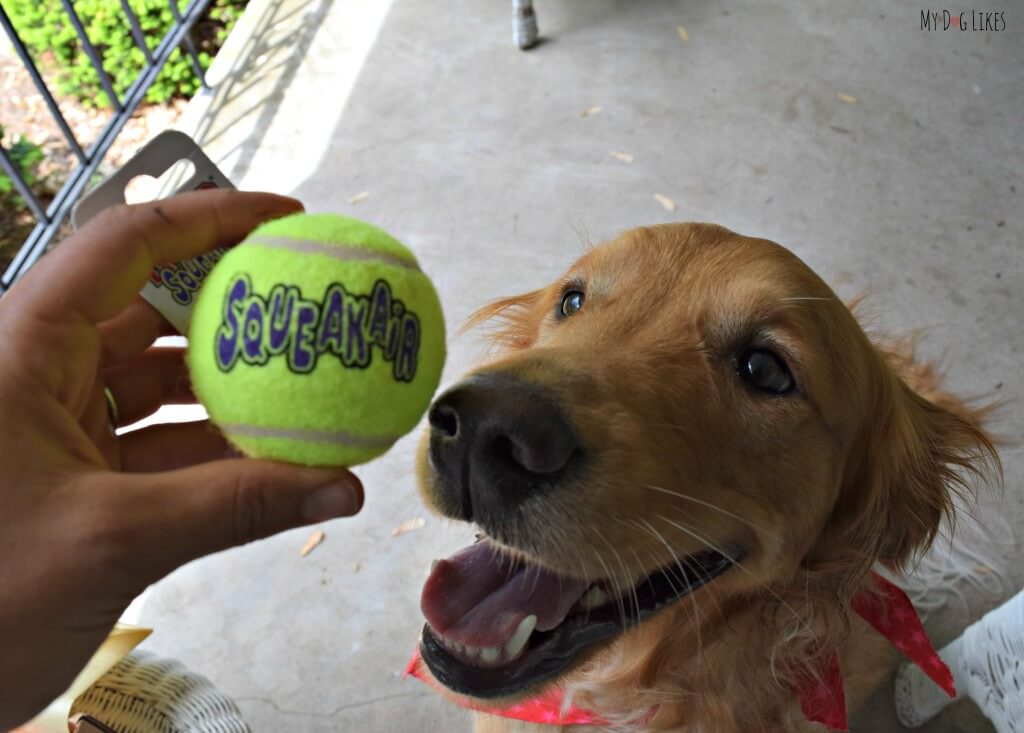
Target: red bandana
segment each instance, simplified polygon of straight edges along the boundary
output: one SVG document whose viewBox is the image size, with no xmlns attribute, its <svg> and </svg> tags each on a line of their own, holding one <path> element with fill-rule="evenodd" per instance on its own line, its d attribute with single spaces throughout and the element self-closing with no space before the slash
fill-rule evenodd
<svg viewBox="0 0 1024 733">
<path fill-rule="evenodd" d="M 562 691 L 556 688 L 550 688 L 544 692 L 532 698 L 504 707 L 495 707 L 480 703 L 475 703 L 465 698 L 451 696 L 454 702 L 469 709 L 502 717 L 535 723 L 555 725 L 601 725 L 605 723 L 599 716 L 571 704 L 563 713 L 562 709 L 564 702 Z M 404 671 L 406 676 L 412 675 L 443 693 L 450 696 L 449 692 L 438 684 L 425 670 L 418 648 Z"/>
<path fill-rule="evenodd" d="M 861 592 L 853 600 L 853 609 L 952 697 L 956 696 L 952 674 L 933 647 L 911 602 L 902 589 L 873 572 L 873 578 L 881 594 Z M 601 725 L 605 723 L 599 716 L 574 705 L 565 706 L 562 690 L 550 688 L 542 694 L 506 707 L 496 707 L 471 702 L 463 698 L 456 698 L 455 702 L 470 709 L 498 716 L 536 723 L 556 725 Z M 834 730 L 848 731 L 843 681 L 837 654 L 833 654 L 822 671 L 821 679 L 811 681 L 798 691 L 801 708 L 808 720 L 821 723 Z M 425 670 L 417 648 L 405 672 L 444 692 Z"/>
</svg>

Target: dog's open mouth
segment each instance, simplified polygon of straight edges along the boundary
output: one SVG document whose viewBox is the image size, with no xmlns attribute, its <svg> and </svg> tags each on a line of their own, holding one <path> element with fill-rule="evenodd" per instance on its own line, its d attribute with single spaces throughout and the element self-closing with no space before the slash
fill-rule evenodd
<svg viewBox="0 0 1024 733">
<path fill-rule="evenodd" d="M 426 619 L 421 644 L 421 656 L 436 679 L 452 691 L 482 699 L 510 696 L 557 675 L 571 667 L 586 651 L 667 607 L 729 569 L 737 558 L 707 549 L 653 573 L 618 596 L 607 583 L 582 580 L 557 573 L 521 559 L 512 560 L 486 538 L 434 565 L 422 591 L 421 607 Z"/>
</svg>

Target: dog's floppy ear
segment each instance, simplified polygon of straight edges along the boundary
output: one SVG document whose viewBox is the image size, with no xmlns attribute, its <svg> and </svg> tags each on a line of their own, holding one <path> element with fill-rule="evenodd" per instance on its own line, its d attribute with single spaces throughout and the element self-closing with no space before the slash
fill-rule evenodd
<svg viewBox="0 0 1024 733">
<path fill-rule="evenodd" d="M 542 303 L 545 299 L 546 292 L 543 288 L 527 293 L 498 299 L 480 308 L 471 315 L 464 326 L 463 331 L 485 323 L 492 323 L 494 327 L 490 335 L 491 339 L 502 348 L 513 350 L 526 348 L 536 342 L 543 313 Z"/>
<path fill-rule="evenodd" d="M 932 543 L 944 517 L 952 517 L 954 494 L 972 495 L 974 482 L 999 473 L 999 460 L 991 440 L 980 424 L 989 408 L 973 409 L 945 393 L 937 393 L 933 402 L 915 391 L 889 368 L 885 368 L 868 433 L 861 437 L 860 449 L 854 451 L 833 522 L 843 528 L 847 544 L 866 561 L 878 561 L 897 569 Z"/>
</svg>

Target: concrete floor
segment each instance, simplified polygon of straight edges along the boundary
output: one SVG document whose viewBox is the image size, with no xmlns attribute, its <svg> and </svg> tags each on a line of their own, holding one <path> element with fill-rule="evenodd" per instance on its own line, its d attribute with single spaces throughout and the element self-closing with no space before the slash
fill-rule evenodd
<svg viewBox="0 0 1024 733">
<path fill-rule="evenodd" d="M 507 1 L 442 6 L 408 0 L 253 0 L 245 28 L 219 66 L 214 92 L 197 102 L 186 126 L 240 186 L 296 194 L 312 209 L 348 213 L 382 225 L 412 246 L 439 288 L 452 328 L 484 300 L 546 283 L 582 250 L 582 240 L 600 241 L 627 227 L 674 220 L 706 220 L 785 243 L 847 295 L 869 292 L 868 308 L 879 327 L 895 331 L 931 327 L 924 351 L 942 357 L 954 389 L 1015 399 L 1023 393 L 1024 241 L 1024 48 L 1020 12 L 1008 11 L 1006 32 L 920 31 L 920 7 L 896 10 L 881 0 L 852 4 L 766 0 L 537 0 L 544 45 L 524 54 L 512 47 Z M 429 560 L 469 541 L 470 530 L 428 516 L 414 492 L 411 436 L 383 458 L 359 470 L 369 497 L 361 517 L 325 524 L 327 540 L 305 559 L 298 554 L 308 529 L 193 563 L 150 589 L 138 618 L 157 629 L 145 647 L 180 659 L 235 697 L 255 731 L 468 731 L 468 717 L 400 674 L 422 625 L 417 599 Z M 992 586 L 964 577 L 916 595 L 930 607 L 929 626 L 940 643 L 1024 581 L 1020 445 L 1005 449 L 1006 502 L 988 496 L 954 549 L 940 551 L 921 567 L 941 570 L 946 556 L 966 553 L 1001 571 Z M 445 382 L 451 382 L 485 352 L 477 334 L 452 338 Z M 990 730 L 968 704 L 959 704 L 925 729 L 928 733 Z M 854 725 L 871 733 L 897 730 L 886 693 Z M 997 428 L 1010 440 L 1024 438 L 1024 409 L 1018 400 L 1003 409 Z M 392 528 L 421 515 L 426 527 L 395 537 Z M 670 214 L 654 200 L 657 192 L 679 204 Z M 632 164 L 611 157 L 610 150 L 634 155 Z"/>
</svg>

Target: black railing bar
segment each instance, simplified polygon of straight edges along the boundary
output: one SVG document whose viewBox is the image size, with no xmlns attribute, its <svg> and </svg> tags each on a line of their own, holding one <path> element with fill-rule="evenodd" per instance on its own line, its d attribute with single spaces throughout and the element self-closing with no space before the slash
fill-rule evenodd
<svg viewBox="0 0 1024 733">
<path fill-rule="evenodd" d="M 13 274 L 16 262 L 24 258 L 27 253 L 35 249 L 37 240 L 46 227 L 38 222 L 36 226 L 30 234 L 12 262 L 7 271 L 0 279 L 0 298 L 2 298 L 3 294 L 13 283 L 17 279 L 17 275 Z"/>
<path fill-rule="evenodd" d="M 190 34 L 186 34 L 184 38 L 183 45 L 190 58 L 190 60 L 193 70 L 204 89 L 208 88 L 203 70 L 198 55 L 197 51 L 191 39 Z M 177 0 L 168 0 L 168 4 L 173 16 L 177 22 L 181 23 L 183 20 L 177 5 Z"/>
<path fill-rule="evenodd" d="M 185 15 L 181 17 L 181 22 L 162 38 L 153 52 L 154 56 L 154 64 L 144 69 L 136 79 L 128 88 L 125 94 L 126 100 L 136 94 L 141 86 L 145 92 L 154 83 L 161 69 L 165 65 L 176 48 L 181 45 L 182 39 L 203 13 L 212 0 L 191 0 L 185 11 Z M 88 152 L 92 156 L 95 145 Z M 180 32 L 182 28 L 186 29 L 184 33 Z M 134 111 L 134 106 L 128 113 Z"/>
<path fill-rule="evenodd" d="M 170 58 L 175 49 L 180 44 L 178 31 L 180 24 L 170 31 L 162 38 L 153 51 L 155 63 L 142 70 L 125 92 L 125 109 L 119 114 L 126 114 L 130 117 L 141 100 L 135 102 L 129 110 L 127 100 L 135 95 L 141 86 L 144 92 L 151 87 L 159 73 Z M 181 24 L 186 24 L 189 29 L 202 14 L 212 0 L 192 0 L 186 8 L 186 16 L 181 18 Z M 104 144 L 104 131 L 89 147 L 86 154 L 89 162 L 98 154 L 104 155 L 108 146 L 102 148 L 102 153 L 98 152 Z"/>
<path fill-rule="evenodd" d="M 179 44 L 182 37 L 202 14 L 211 0 L 192 0 L 186 10 L 182 25 L 173 28 L 158 44 L 154 52 L 154 65 L 144 70 L 126 92 L 125 110 L 115 115 L 90 147 L 87 155 L 88 162 L 75 171 L 60 189 L 49 209 L 49 220 L 39 222 L 0 279 L 0 296 L 45 252 L 46 247 L 59 231 L 60 227 L 98 167 L 103 157 L 162 69 Z"/>
<path fill-rule="evenodd" d="M 123 106 L 110 80 L 103 67 L 102 61 L 96 49 L 91 42 L 81 21 L 70 0 L 61 0 L 64 9 L 82 44 L 83 48 L 99 78 L 100 83 L 110 100 L 111 104 L 117 112 L 123 111 Z"/>
<path fill-rule="evenodd" d="M 55 206 L 50 219 L 38 222 L 26 242 L 6 270 L 0 283 L 0 296 L 38 260 L 45 251 L 48 244 L 55 238 L 71 209 L 98 165 L 98 159 L 85 166 L 80 166 L 62 187 L 54 201 Z"/>
<path fill-rule="evenodd" d="M 77 170 L 59 191 L 50 208 L 50 222 L 37 225 L 0 280 L 0 295 L 16 281 L 43 253 L 47 244 L 58 232 L 61 225 L 94 173 L 106 152 L 161 70 L 179 44 L 180 39 L 203 13 L 211 0 L 192 0 L 186 11 L 182 25 L 174 28 L 160 41 L 155 52 L 155 64 L 139 75 L 126 94 L 126 108 L 124 113 L 114 116 L 89 150 L 89 163 Z"/>
<path fill-rule="evenodd" d="M 122 9 L 129 21 L 132 35 L 135 42 L 144 55 L 148 64 L 152 65 L 154 61 L 152 52 L 149 48 L 143 31 L 139 22 L 138 18 L 130 6 L 127 0 L 121 0 Z"/>
<path fill-rule="evenodd" d="M 54 120 L 60 129 L 67 143 L 82 164 L 86 162 L 86 156 L 84 151 L 66 121 L 57 103 L 39 72 L 27 49 L 14 28 L 5 10 L 0 4 L 0 23 L 4 28 L 24 66 L 30 75 L 35 86 L 43 98 Z"/>
<path fill-rule="evenodd" d="M 37 221 L 46 221 L 48 218 L 41 204 L 22 175 L 19 166 L 12 160 L 4 146 L 0 143 L 0 167 L 13 182 L 19 194 L 31 210 Z"/>
<path fill-rule="evenodd" d="M 211 0 L 191 0 L 184 13 L 181 22 L 177 25 L 161 39 L 153 51 L 154 55 L 158 60 L 163 54 L 165 63 L 175 48 L 181 44 L 181 40 L 185 34 L 179 32 L 182 27 L 189 29 L 199 16 Z"/>
<path fill-rule="evenodd" d="M 78 168 L 60 190 L 50 208 L 50 220 L 37 225 L 0 280 L 0 296 L 41 257 L 47 245 L 57 234 L 61 226 L 98 167 L 103 157 L 131 115 L 144 98 L 146 93 L 183 37 L 205 10 L 211 0 L 192 0 L 186 10 L 182 23 L 171 30 L 160 42 L 154 52 L 154 64 L 146 69 L 131 86 L 126 94 L 124 111 L 114 116 L 101 133 L 96 142 L 90 147 L 88 163 Z"/>
</svg>

